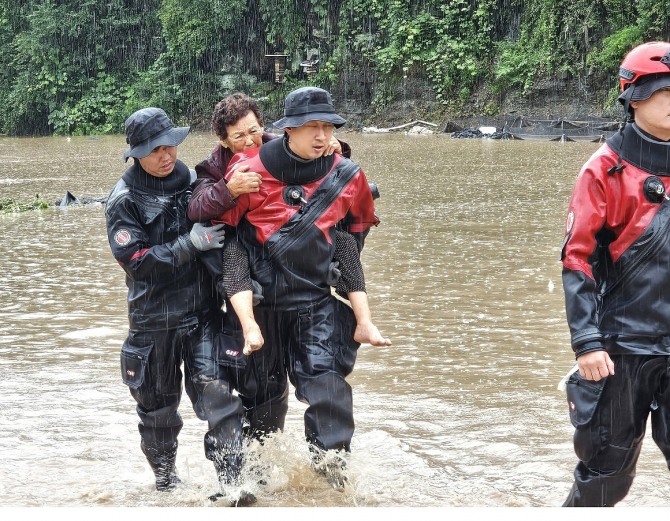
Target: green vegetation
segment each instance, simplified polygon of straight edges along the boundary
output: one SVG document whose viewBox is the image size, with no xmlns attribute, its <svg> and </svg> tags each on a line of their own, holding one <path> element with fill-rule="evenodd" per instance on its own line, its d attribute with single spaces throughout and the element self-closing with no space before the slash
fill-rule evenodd
<svg viewBox="0 0 670 521">
<path fill-rule="evenodd" d="M 48 208 L 49 206 L 48 202 L 40 198 L 39 194 L 36 194 L 32 202 L 22 202 L 9 198 L 0 198 L 0 214 L 5 213 L 15 213 L 34 210 L 40 210 Z"/>
<path fill-rule="evenodd" d="M 239 89 L 261 99 L 267 117 L 278 115 L 285 92 L 299 85 L 316 84 L 332 91 L 337 98 L 359 107 L 362 120 L 382 113 L 394 104 L 412 99 L 456 113 L 472 109 L 474 99 L 479 99 L 479 112 L 492 114 L 509 91 L 528 96 L 540 85 L 562 80 L 580 86 L 573 95 L 603 99 L 603 110 L 615 100 L 617 67 L 624 53 L 638 42 L 670 38 L 670 3 L 647 0 L 297 0 L 11 0 L 0 0 L 0 128 L 0 133 L 12 135 L 121 133 L 124 119 L 135 109 L 149 105 L 164 107 L 178 122 L 207 124 L 214 103 L 227 94 Z M 274 84 L 274 65 L 268 54 L 287 54 L 285 83 Z M 317 76 L 308 77 L 301 61 L 320 60 Z"/>
</svg>

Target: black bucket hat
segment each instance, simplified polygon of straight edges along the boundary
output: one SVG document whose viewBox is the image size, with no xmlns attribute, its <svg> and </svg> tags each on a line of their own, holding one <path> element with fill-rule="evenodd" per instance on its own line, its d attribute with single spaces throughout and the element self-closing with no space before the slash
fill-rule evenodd
<svg viewBox="0 0 670 521">
<path fill-rule="evenodd" d="M 331 123 L 337 128 L 343 126 L 347 121 L 336 114 L 334 108 L 330 94 L 325 90 L 315 87 L 304 87 L 293 91 L 287 95 L 285 102 L 284 113 L 284 117 L 273 124 L 277 128 L 283 129 L 287 127 L 298 127 L 303 125 L 309 121 L 319 121 Z"/>
<path fill-rule="evenodd" d="M 151 107 L 138 110 L 125 121 L 126 142 L 131 146 L 124 152 L 124 160 L 133 157 L 139 159 L 146 157 L 156 148 L 160 146 L 176 146 L 182 143 L 190 131 L 190 127 L 175 127 L 172 121 L 162 109 Z"/>
</svg>

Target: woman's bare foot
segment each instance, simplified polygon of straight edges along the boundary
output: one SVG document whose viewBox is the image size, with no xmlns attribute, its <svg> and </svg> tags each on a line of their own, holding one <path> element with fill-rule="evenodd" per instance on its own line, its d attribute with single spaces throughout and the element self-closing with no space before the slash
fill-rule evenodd
<svg viewBox="0 0 670 521">
<path fill-rule="evenodd" d="M 354 340 L 359 343 L 368 343 L 374 346 L 388 346 L 392 345 L 390 339 L 384 338 L 375 325 L 372 322 L 358 323 L 354 335 Z"/>
<path fill-rule="evenodd" d="M 243 351 L 244 355 L 248 356 L 252 354 L 253 352 L 261 349 L 264 343 L 264 339 L 263 338 L 258 324 L 254 322 L 254 323 L 244 328 L 243 327 L 243 332 L 245 343 Z"/>
</svg>

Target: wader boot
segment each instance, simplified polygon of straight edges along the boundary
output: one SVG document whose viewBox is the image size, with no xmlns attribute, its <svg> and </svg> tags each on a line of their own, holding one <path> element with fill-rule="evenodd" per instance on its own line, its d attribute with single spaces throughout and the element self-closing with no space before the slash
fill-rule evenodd
<svg viewBox="0 0 670 521">
<path fill-rule="evenodd" d="M 255 495 L 245 488 L 241 475 L 242 468 L 244 463 L 244 456 L 240 453 L 235 453 L 218 456 L 214 463 L 221 491 L 209 497 L 210 501 L 217 501 L 223 499 L 229 502 L 231 506 L 248 506 L 254 504 L 257 500 Z"/>
<path fill-rule="evenodd" d="M 326 452 L 314 445 L 310 445 L 309 449 L 312 454 L 312 461 L 311 465 L 316 473 L 325 477 L 327 481 L 334 489 L 342 491 L 348 482 L 348 478 L 346 473 L 347 469 L 346 452 L 342 451 L 330 451 Z"/>
<path fill-rule="evenodd" d="M 153 471 L 155 476 L 156 490 L 161 491 L 168 491 L 174 489 L 181 481 L 178 477 L 176 471 L 176 465 L 177 445 L 175 444 L 173 448 L 167 452 L 160 452 L 154 449 L 146 447 L 142 442 L 141 447 L 146 457 L 149 464 Z"/>
<path fill-rule="evenodd" d="M 245 423 L 243 427 L 243 432 L 246 439 L 256 439 L 262 446 L 264 438 L 273 433 L 284 431 L 285 420 L 288 410 L 289 387 L 287 383 L 282 392 L 276 396 L 259 405 L 254 407 L 246 412 Z"/>
</svg>

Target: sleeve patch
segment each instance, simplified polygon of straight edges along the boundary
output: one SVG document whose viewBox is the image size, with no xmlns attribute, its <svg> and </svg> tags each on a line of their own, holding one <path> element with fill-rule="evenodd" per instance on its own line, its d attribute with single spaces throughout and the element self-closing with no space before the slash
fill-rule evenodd
<svg viewBox="0 0 670 521">
<path fill-rule="evenodd" d="M 115 233 L 113 237 L 116 244 L 120 246 L 126 246 L 130 243 L 131 239 L 131 234 L 128 230 L 124 229 L 120 229 Z"/>
</svg>

